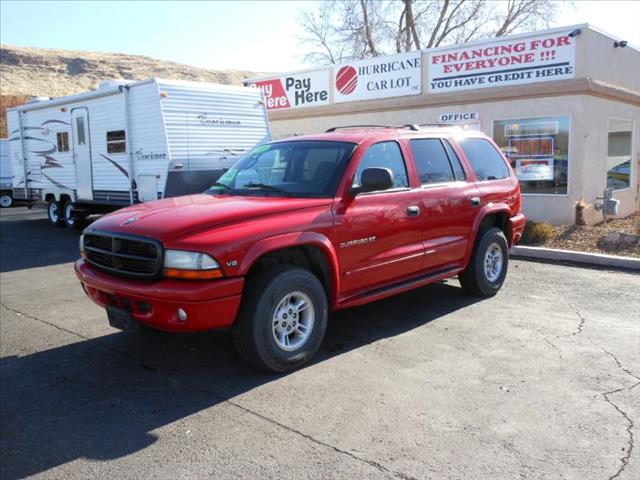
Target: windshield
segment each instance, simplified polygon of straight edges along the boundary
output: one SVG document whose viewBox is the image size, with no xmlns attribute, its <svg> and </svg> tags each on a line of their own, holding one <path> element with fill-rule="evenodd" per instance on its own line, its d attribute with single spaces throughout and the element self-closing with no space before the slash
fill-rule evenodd
<svg viewBox="0 0 640 480">
<path fill-rule="evenodd" d="M 258 193 L 263 195 L 311 197 L 333 197 L 339 181 L 356 145 L 352 143 L 328 141 L 287 141 L 272 143 L 258 147 L 241 159 L 231 168 L 209 189 L 208 193 L 217 194 L 229 194 L 252 195 Z"/>
</svg>

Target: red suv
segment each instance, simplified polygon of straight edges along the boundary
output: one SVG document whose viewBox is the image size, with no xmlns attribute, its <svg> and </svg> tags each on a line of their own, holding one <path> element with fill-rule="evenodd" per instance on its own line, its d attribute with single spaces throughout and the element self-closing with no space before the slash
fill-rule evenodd
<svg viewBox="0 0 640 480">
<path fill-rule="evenodd" d="M 81 256 L 74 268 L 89 298 L 106 309 L 110 325 L 129 331 L 145 327 L 184 332 L 231 328 L 238 351 L 244 359 L 265 370 L 284 371 L 301 366 L 313 356 L 323 339 L 329 311 L 356 306 L 457 275 L 465 292 L 485 296 L 495 295 L 505 280 L 508 262 L 508 248 L 519 240 L 525 224 L 518 180 L 496 145 L 486 135 L 453 127 L 407 125 L 403 127 L 366 126 L 334 128 L 322 134 L 287 139 L 260 146 L 240 160 L 203 194 L 164 199 L 132 206 L 103 217 L 86 229 L 80 241 Z"/>
</svg>

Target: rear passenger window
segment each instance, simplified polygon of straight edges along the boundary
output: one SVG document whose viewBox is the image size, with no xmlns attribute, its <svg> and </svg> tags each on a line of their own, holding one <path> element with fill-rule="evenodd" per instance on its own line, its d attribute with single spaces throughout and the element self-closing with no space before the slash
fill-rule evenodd
<svg viewBox="0 0 640 480">
<path fill-rule="evenodd" d="M 486 140 L 479 138 L 469 138 L 459 140 L 459 143 L 477 176 L 478 180 L 494 180 L 510 177 L 509 169 L 499 152 Z"/>
<path fill-rule="evenodd" d="M 451 182 L 455 180 L 454 174 L 447 154 L 441 140 L 437 138 L 431 139 L 416 139 L 410 141 L 412 151 L 421 180 L 422 185 L 437 183 Z"/>
<path fill-rule="evenodd" d="M 455 174 L 456 180 L 461 181 L 466 180 L 466 175 L 459 159 L 459 158 L 448 141 L 446 140 L 442 140 L 450 160 Z"/>
<path fill-rule="evenodd" d="M 361 174 L 367 168 L 372 168 L 376 167 L 383 168 L 387 168 L 392 171 L 394 179 L 394 188 L 409 187 L 406 168 L 403 157 L 398 144 L 392 141 L 375 144 L 369 147 L 362 158 L 354 179 L 354 186 L 361 186 Z"/>
</svg>

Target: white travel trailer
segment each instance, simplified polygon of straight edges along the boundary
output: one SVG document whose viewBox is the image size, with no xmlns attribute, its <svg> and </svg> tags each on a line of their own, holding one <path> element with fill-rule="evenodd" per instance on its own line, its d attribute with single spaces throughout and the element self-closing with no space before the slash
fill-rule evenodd
<svg viewBox="0 0 640 480">
<path fill-rule="evenodd" d="M 13 173 L 13 198 L 30 202 L 43 201 L 48 203 L 48 216 L 51 223 L 76 228 L 86 215 L 104 212 L 135 203 L 203 191 L 214 183 L 220 175 L 247 151 L 271 139 L 265 106 L 260 89 L 192 82 L 152 79 L 141 81 L 104 81 L 97 90 L 72 96 L 32 102 L 7 110 L 11 161 Z"/>
<path fill-rule="evenodd" d="M 13 204 L 12 191 L 12 184 L 11 165 L 9 153 L 9 144 L 7 139 L 0 139 L 0 207 L 5 208 L 9 207 Z"/>
</svg>

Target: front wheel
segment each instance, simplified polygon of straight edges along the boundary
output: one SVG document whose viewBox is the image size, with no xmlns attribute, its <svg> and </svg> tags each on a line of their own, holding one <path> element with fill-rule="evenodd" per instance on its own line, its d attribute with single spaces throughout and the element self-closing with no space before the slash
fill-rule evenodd
<svg viewBox="0 0 640 480">
<path fill-rule="evenodd" d="M 58 226 L 62 226 L 63 222 L 62 209 L 61 203 L 53 199 L 49 201 L 47 208 L 47 215 L 49 222 L 53 225 Z"/>
<path fill-rule="evenodd" d="M 245 295 L 238 318 L 233 328 L 233 337 L 238 352 L 245 361 L 261 369 L 276 372 L 285 372 L 296 368 L 309 361 L 319 348 L 326 330 L 328 311 L 327 297 L 323 287 L 315 275 L 305 269 L 282 265 L 275 265 L 247 280 L 244 290 Z"/>
<path fill-rule="evenodd" d="M 0 195 L 0 207 L 5 208 L 10 208 L 13 203 L 13 199 L 10 193 L 4 193 Z"/>
<path fill-rule="evenodd" d="M 499 229 L 494 227 L 481 231 L 478 236 L 471 258 L 467 267 L 458 277 L 462 287 L 467 293 L 486 297 L 495 295 L 499 290 L 504 282 L 508 266 L 508 245 L 504 233 Z"/>
</svg>

